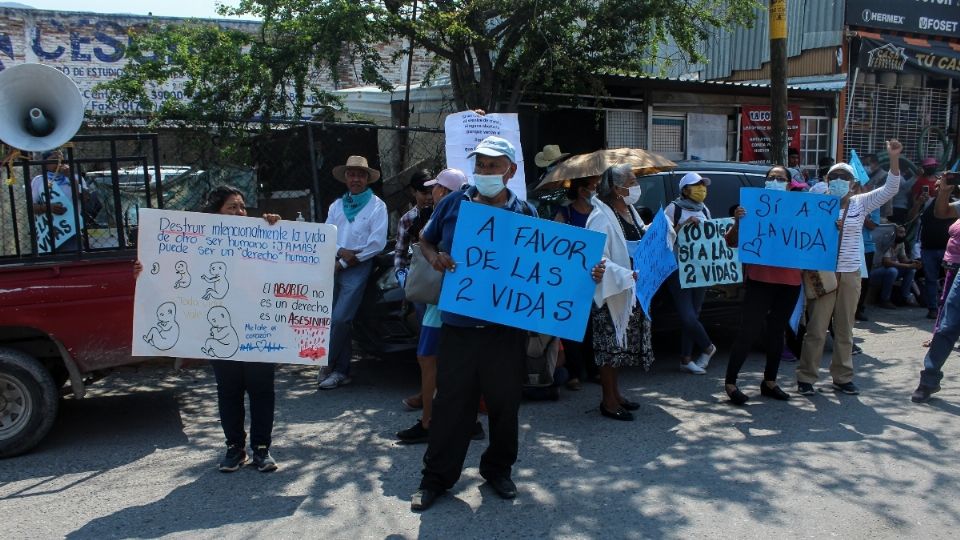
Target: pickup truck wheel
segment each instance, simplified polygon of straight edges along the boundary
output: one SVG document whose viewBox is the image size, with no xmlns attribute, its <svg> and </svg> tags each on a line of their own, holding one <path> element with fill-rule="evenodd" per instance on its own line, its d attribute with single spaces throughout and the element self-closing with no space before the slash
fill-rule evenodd
<svg viewBox="0 0 960 540">
<path fill-rule="evenodd" d="M 59 402 L 59 392 L 51 375 L 40 363 L 28 355 L 13 349 L 0 348 L 0 458 L 10 457 L 26 452 L 39 443 L 51 428 L 57 413 Z"/>
</svg>

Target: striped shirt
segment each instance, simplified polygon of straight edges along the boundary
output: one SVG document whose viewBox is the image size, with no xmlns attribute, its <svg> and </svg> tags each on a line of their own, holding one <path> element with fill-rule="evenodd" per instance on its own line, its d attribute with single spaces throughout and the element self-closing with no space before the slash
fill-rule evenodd
<svg viewBox="0 0 960 540">
<path fill-rule="evenodd" d="M 862 258 L 863 224 L 868 214 L 880 207 L 898 193 L 901 177 L 888 173 L 886 182 L 883 187 L 864 194 L 856 195 L 850 198 L 843 225 L 841 242 L 837 268 L 837 272 L 860 272 Z M 840 216 L 843 217 L 843 209 Z"/>
</svg>

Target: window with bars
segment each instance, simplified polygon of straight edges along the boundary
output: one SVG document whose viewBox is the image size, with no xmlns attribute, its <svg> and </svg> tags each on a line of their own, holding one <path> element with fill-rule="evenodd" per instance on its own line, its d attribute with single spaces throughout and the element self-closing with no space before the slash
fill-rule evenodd
<svg viewBox="0 0 960 540">
<path fill-rule="evenodd" d="M 606 148 L 646 148 L 646 119 L 644 111 L 628 110 L 606 110 Z"/>
<path fill-rule="evenodd" d="M 670 116 L 654 116 L 652 120 L 651 141 L 651 150 L 661 154 L 670 159 L 676 160 L 685 158 L 686 144 L 686 117 Z"/>
<path fill-rule="evenodd" d="M 822 157 L 828 156 L 832 157 L 833 149 L 829 147 L 830 142 L 830 118 L 823 116 L 801 116 L 800 135 L 800 156 L 801 168 L 805 169 L 816 168 L 819 161 Z"/>
<path fill-rule="evenodd" d="M 848 88 L 849 121 L 844 132 L 845 159 L 849 157 L 850 150 L 856 150 L 860 156 L 885 150 L 885 141 L 896 137 L 904 146 L 903 156 L 917 164 L 925 156 L 941 156 L 944 150 L 936 135 L 925 128 L 934 127 L 947 130 L 948 91 L 931 88 L 916 88 L 905 86 L 890 87 L 882 85 L 860 83 Z"/>
</svg>

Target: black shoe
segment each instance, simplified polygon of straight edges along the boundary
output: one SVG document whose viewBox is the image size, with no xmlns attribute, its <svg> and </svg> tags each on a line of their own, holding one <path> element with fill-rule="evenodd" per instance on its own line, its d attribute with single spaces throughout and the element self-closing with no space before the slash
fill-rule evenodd
<svg viewBox="0 0 960 540">
<path fill-rule="evenodd" d="M 517 488 L 513 481 L 508 477 L 496 477 L 494 478 L 486 478 L 487 482 L 502 499 L 514 499 L 517 495 Z"/>
<path fill-rule="evenodd" d="M 483 426 L 480 421 L 476 421 L 471 437 L 472 440 L 482 440 L 485 438 L 485 434 Z"/>
<path fill-rule="evenodd" d="M 863 352 L 861 348 L 855 344 L 852 344 L 851 353 L 851 355 L 858 355 L 862 353 Z"/>
<path fill-rule="evenodd" d="M 869 318 L 861 311 L 857 311 L 855 314 L 855 320 L 860 321 L 869 321 Z"/>
<path fill-rule="evenodd" d="M 727 394 L 729 399 L 733 404 L 738 405 L 743 405 L 749 401 L 749 397 L 745 394 L 740 391 L 739 388 L 735 388 L 732 392 L 728 390 L 725 390 Z"/>
<path fill-rule="evenodd" d="M 231 445 L 228 448 L 223 460 L 218 465 L 218 471 L 227 473 L 236 471 L 247 462 L 247 455 L 242 445 Z"/>
<path fill-rule="evenodd" d="M 833 386 L 836 390 L 848 395 L 858 395 L 860 392 L 857 386 L 852 382 L 845 383 L 841 384 L 834 382 Z"/>
<path fill-rule="evenodd" d="M 911 401 L 915 403 L 922 403 L 926 402 L 930 399 L 932 394 L 939 392 L 942 388 L 938 385 L 935 387 L 931 387 L 920 383 L 911 396 Z"/>
<path fill-rule="evenodd" d="M 397 438 L 402 442 L 408 444 L 426 443 L 429 438 L 429 430 L 423 426 L 419 419 L 413 426 L 407 429 L 400 431 L 396 434 Z"/>
<path fill-rule="evenodd" d="M 253 449 L 252 465 L 256 467 L 259 472 L 272 472 L 277 470 L 278 466 L 275 460 L 270 454 L 267 446 L 259 446 Z"/>
<path fill-rule="evenodd" d="M 938 313 L 936 309 L 928 309 L 926 316 L 927 319 L 934 320 L 937 318 Z"/>
<path fill-rule="evenodd" d="M 617 420 L 626 421 L 631 421 L 634 419 L 634 415 L 621 406 L 617 410 L 612 412 L 607 410 L 602 404 L 599 407 L 600 413 L 605 417 Z"/>
<path fill-rule="evenodd" d="M 640 404 L 629 400 L 624 401 L 619 404 L 622 408 L 628 411 L 635 411 L 640 408 Z"/>
<path fill-rule="evenodd" d="M 797 390 L 799 394 L 806 396 L 811 396 L 816 394 L 816 391 L 811 383 L 798 382 Z"/>
<path fill-rule="evenodd" d="M 433 505 L 436 500 L 442 493 L 442 492 L 426 488 L 420 488 L 412 495 L 411 502 L 411 511 L 423 511 L 428 509 Z"/>
<path fill-rule="evenodd" d="M 785 401 L 790 399 L 790 395 L 785 392 L 778 386 L 770 387 L 766 384 L 762 382 L 760 386 L 762 396 L 770 397 L 774 399 L 781 400 Z"/>
</svg>

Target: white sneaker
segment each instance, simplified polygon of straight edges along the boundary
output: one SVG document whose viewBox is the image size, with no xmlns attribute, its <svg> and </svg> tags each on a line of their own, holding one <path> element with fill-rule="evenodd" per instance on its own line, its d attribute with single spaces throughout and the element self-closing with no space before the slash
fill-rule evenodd
<svg viewBox="0 0 960 540">
<path fill-rule="evenodd" d="M 319 385 L 319 389 L 333 389 L 343 385 L 349 384 L 352 380 L 351 378 L 337 371 L 333 371 L 330 375 L 323 380 Z"/>
<path fill-rule="evenodd" d="M 332 367 L 328 365 L 329 366 L 320 366 L 317 377 L 317 383 L 318 385 L 324 381 L 328 377 L 332 371 Z"/>
<path fill-rule="evenodd" d="M 712 357 L 718 350 L 714 344 L 709 354 L 705 352 L 700 355 L 695 361 L 696 365 L 700 367 L 701 369 L 706 370 Z"/>
<path fill-rule="evenodd" d="M 680 366 L 681 370 L 694 374 L 701 375 L 706 373 L 706 370 L 701 367 L 694 361 L 691 361 L 687 363 Z"/>
</svg>

